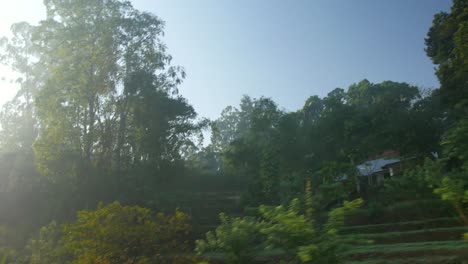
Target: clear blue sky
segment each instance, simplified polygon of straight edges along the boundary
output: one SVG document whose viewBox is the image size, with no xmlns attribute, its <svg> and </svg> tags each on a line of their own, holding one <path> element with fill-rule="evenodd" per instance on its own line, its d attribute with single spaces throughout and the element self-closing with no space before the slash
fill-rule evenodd
<svg viewBox="0 0 468 264">
<path fill-rule="evenodd" d="M 329 91 L 337 87 L 347 88 L 350 84 L 366 78 L 372 82 L 387 80 L 406 82 L 426 88 L 433 88 L 439 85 L 434 73 L 434 67 L 424 52 L 424 39 L 435 13 L 450 10 L 451 0 L 301 0 L 290 1 L 282 0 L 243 0 L 239 1 L 221 0 L 132 0 L 135 7 L 154 13 L 166 22 L 166 34 L 164 38 L 174 59 L 174 63 L 185 67 L 188 75 L 180 90 L 201 116 L 216 118 L 225 106 L 238 104 L 242 95 L 247 94 L 254 97 L 265 96 L 270 97 L 287 110 L 295 110 L 301 107 L 309 95 L 325 96 Z"/>
</svg>

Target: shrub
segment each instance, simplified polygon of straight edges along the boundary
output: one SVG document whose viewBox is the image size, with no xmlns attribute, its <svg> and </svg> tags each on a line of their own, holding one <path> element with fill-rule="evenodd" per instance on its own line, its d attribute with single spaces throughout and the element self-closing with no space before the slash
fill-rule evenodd
<svg viewBox="0 0 468 264">
<path fill-rule="evenodd" d="M 59 243 L 61 235 L 60 228 L 54 220 L 49 225 L 40 228 L 38 235 L 30 240 L 27 246 L 27 250 L 30 251 L 29 264 L 39 264 L 43 263 L 54 264 L 58 264 L 66 262 L 67 255 L 63 253 L 63 249 Z"/>
<path fill-rule="evenodd" d="M 216 229 L 214 233 L 210 231 L 206 235 L 206 239 L 196 241 L 196 251 L 198 254 L 215 253 L 222 253 L 226 259 L 227 262 L 233 264 L 250 263 L 256 254 L 260 252 L 264 247 L 265 236 L 260 231 L 264 223 L 259 222 L 254 218 L 250 217 L 238 218 L 230 218 L 224 214 L 220 214 L 221 224 Z"/>
<path fill-rule="evenodd" d="M 189 216 L 177 210 L 174 215 L 165 215 L 161 213 L 155 215 L 148 209 L 137 206 L 123 206 L 117 202 L 105 206 L 100 204 L 96 211 L 85 210 L 78 212 L 77 221 L 64 225 L 60 228 L 54 223 L 42 228 L 38 237 L 30 241 L 29 247 L 31 251 L 31 263 L 67 263 L 82 264 L 93 263 L 97 264 L 118 263 L 195 263 L 197 259 L 189 255 L 190 250 L 189 239 L 190 231 Z"/>
<path fill-rule="evenodd" d="M 418 200 L 427 199 L 432 199 L 436 198 L 430 186 L 434 179 L 433 175 L 441 171 L 441 166 L 432 160 L 427 159 L 423 165 L 407 171 L 404 174 L 393 177 L 385 181 L 384 187 L 380 192 L 378 196 L 379 202 L 389 205 L 397 204 L 402 201 Z"/>
<path fill-rule="evenodd" d="M 315 229 L 311 221 L 304 215 L 300 213 L 300 205 L 298 199 L 294 199 L 291 203 L 288 208 L 281 206 L 274 207 L 262 206 L 259 208 L 264 220 L 264 225 L 260 230 L 266 237 L 266 242 L 269 248 L 280 248 L 284 250 L 289 254 L 295 255 L 300 246 L 313 243 L 316 234 Z"/>
<path fill-rule="evenodd" d="M 349 202 L 344 202 L 343 206 L 332 210 L 328 216 L 328 222 L 320 228 L 312 218 L 313 211 L 306 208 L 301 208 L 298 199 L 294 199 L 288 207 L 280 206 L 275 207 L 267 206 L 260 206 L 261 219 L 256 219 L 251 217 L 237 218 L 230 218 L 221 214 L 221 225 L 217 228 L 215 233 L 208 232 L 205 239 L 196 241 L 196 249 L 199 254 L 216 253 L 222 253 L 227 257 L 228 263 L 253 263 L 254 257 L 265 250 L 279 254 L 291 263 L 340 263 L 340 249 L 348 243 L 340 237 L 337 230 L 344 225 L 345 217 L 351 212 L 362 205 L 363 201 L 359 199 Z"/>
</svg>

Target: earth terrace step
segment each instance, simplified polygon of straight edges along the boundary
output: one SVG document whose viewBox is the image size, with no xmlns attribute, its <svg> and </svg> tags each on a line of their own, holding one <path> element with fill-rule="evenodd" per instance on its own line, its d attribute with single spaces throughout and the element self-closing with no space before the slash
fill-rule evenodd
<svg viewBox="0 0 468 264">
<path fill-rule="evenodd" d="M 340 234 L 350 234 L 357 233 L 355 234 L 370 233 L 376 233 L 391 232 L 416 230 L 436 228 L 461 226 L 464 224 L 458 218 L 454 217 L 446 217 L 442 218 L 436 218 L 424 220 L 416 221 L 398 222 L 382 224 L 364 225 L 346 226 L 340 229 Z"/>
<path fill-rule="evenodd" d="M 397 232 L 372 233 L 354 234 L 344 235 L 343 237 L 347 239 L 360 240 L 372 240 L 376 244 L 390 244 L 403 243 L 437 241 L 444 241 L 457 240 L 462 238 L 464 233 L 468 232 L 468 227 L 463 226 L 459 227 L 451 227 L 443 228 L 427 229 Z"/>
<path fill-rule="evenodd" d="M 463 264 L 468 263 L 468 261 L 463 261 L 460 257 L 456 256 L 434 256 L 430 257 L 408 258 L 379 259 L 374 259 L 359 261 L 348 261 L 343 264 Z"/>
<path fill-rule="evenodd" d="M 345 253 L 347 260 L 357 260 L 384 259 L 403 258 L 428 257 L 456 256 L 462 259 L 468 259 L 468 241 L 458 240 L 452 241 L 423 242 L 409 243 L 405 243 L 381 245 L 359 246 L 349 250 Z"/>
</svg>

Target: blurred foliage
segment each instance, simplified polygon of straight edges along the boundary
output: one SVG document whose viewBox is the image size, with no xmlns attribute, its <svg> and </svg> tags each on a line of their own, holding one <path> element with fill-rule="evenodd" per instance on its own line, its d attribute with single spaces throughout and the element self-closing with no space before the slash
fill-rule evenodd
<svg viewBox="0 0 468 264">
<path fill-rule="evenodd" d="M 101 205 L 94 211 L 85 210 L 78 212 L 76 221 L 59 227 L 55 222 L 41 228 L 38 236 L 30 240 L 28 248 L 31 253 L 29 263 L 142 263 L 194 263 L 199 259 L 191 255 L 189 216 L 177 210 L 173 215 L 166 215 L 159 213 L 155 215 L 148 209 L 136 206 L 123 206 L 116 202 L 105 206 Z"/>
<path fill-rule="evenodd" d="M 418 88 L 407 84 L 388 81 L 376 84 L 364 80 L 350 86 L 348 90 L 336 89 L 323 98 L 312 96 L 307 99 L 303 108 L 295 112 L 285 113 L 270 99 L 262 97 L 257 99 L 248 97 L 243 98 L 238 108 L 230 106 L 225 109 L 222 116 L 211 125 L 216 134 L 209 147 L 219 162 L 217 167 L 224 173 L 240 179 L 247 187 L 243 197 L 243 205 L 256 206 L 263 204 L 286 204 L 300 193 L 307 178 L 311 178 L 314 186 L 322 196 L 322 204 L 332 206 L 363 190 L 361 181 L 356 170 L 356 165 L 372 156 L 387 150 L 398 150 L 402 156 L 422 158 L 431 156 L 431 152 L 438 151 L 438 142 L 443 126 L 443 115 L 438 111 L 437 96 L 433 94 L 422 94 Z"/>
<path fill-rule="evenodd" d="M 433 188 L 431 186 L 431 182 L 434 182 L 438 176 L 442 171 L 441 165 L 433 160 L 427 158 L 423 164 L 407 170 L 402 174 L 384 181 L 384 185 L 377 197 L 378 201 L 384 205 L 389 205 L 405 201 L 418 200 L 433 199 L 436 197 L 433 192 Z"/>
<path fill-rule="evenodd" d="M 265 236 L 260 231 L 264 223 L 259 222 L 254 218 L 250 217 L 236 218 L 231 218 L 221 213 L 220 215 L 221 224 L 216 228 L 215 232 L 207 232 L 205 240 L 196 240 L 196 252 L 201 255 L 208 253 L 222 253 L 228 263 L 236 264 L 245 263 L 251 263 L 256 254 L 258 254 L 264 247 Z"/>
<path fill-rule="evenodd" d="M 468 3 L 464 0 L 454 0 L 451 9 L 449 13 L 443 12 L 439 13 L 434 16 L 433 23 L 427 35 L 426 42 L 426 53 L 432 59 L 433 63 L 437 65 L 436 74 L 441 84 L 440 91 L 445 107 L 452 110 L 451 115 L 455 114 L 455 118 L 466 116 L 468 108 L 468 91 L 465 86 L 468 81 L 468 11 Z"/>
<path fill-rule="evenodd" d="M 30 254 L 28 262 L 32 264 L 36 264 L 47 263 L 53 264 L 66 263 L 68 259 L 60 242 L 61 236 L 61 232 L 60 228 L 55 221 L 54 221 L 49 224 L 40 228 L 38 235 L 30 239 L 27 246 L 27 250 Z"/>
<path fill-rule="evenodd" d="M 201 255 L 209 256 L 215 253 L 222 253 L 230 263 L 254 263 L 256 256 L 264 255 L 264 252 L 278 252 L 280 258 L 286 259 L 291 263 L 340 263 L 340 251 L 348 244 L 338 234 L 338 229 L 344 225 L 344 218 L 363 204 L 363 200 L 359 199 L 349 202 L 344 202 L 343 206 L 333 209 L 328 215 L 328 222 L 322 228 L 311 218 L 313 211 L 306 208 L 311 202 L 307 202 L 302 207 L 299 199 L 295 199 L 287 206 L 259 206 L 261 217 L 257 219 L 249 217 L 231 219 L 221 214 L 221 223 L 214 233 L 208 232 L 205 239 L 197 241 L 196 251 Z"/>
<path fill-rule="evenodd" d="M 445 170 L 443 174 L 437 178 L 438 181 L 435 185 L 434 193 L 440 196 L 442 200 L 448 201 L 452 204 L 459 215 L 466 225 L 468 225 L 468 150 L 467 152 L 468 142 L 467 138 L 468 132 L 468 119 L 463 119 L 458 122 L 444 134 L 442 144 L 444 151 L 444 157 L 439 162 L 444 165 Z"/>
</svg>

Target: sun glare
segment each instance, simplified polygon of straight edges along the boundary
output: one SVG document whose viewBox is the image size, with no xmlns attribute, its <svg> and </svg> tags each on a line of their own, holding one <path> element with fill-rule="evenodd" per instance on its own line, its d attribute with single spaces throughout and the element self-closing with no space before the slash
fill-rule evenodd
<svg viewBox="0 0 468 264">
<path fill-rule="evenodd" d="M 10 28 L 12 24 L 21 21 L 26 21 L 33 24 L 38 22 L 44 15 L 44 7 L 41 0 L 18 0 L 14 1 L 2 1 L 2 8 L 0 8 L 0 37 L 8 37 L 11 35 Z M 13 97 L 17 93 L 18 85 L 15 81 L 15 73 L 8 67 L 0 64 L 0 105 L 2 105 Z"/>
<path fill-rule="evenodd" d="M 0 105 L 2 105 L 6 102 L 13 98 L 13 97 L 16 93 L 18 89 L 18 85 L 15 81 L 15 77 L 16 75 L 12 70 L 5 66 L 1 65 L 0 66 Z"/>
</svg>

